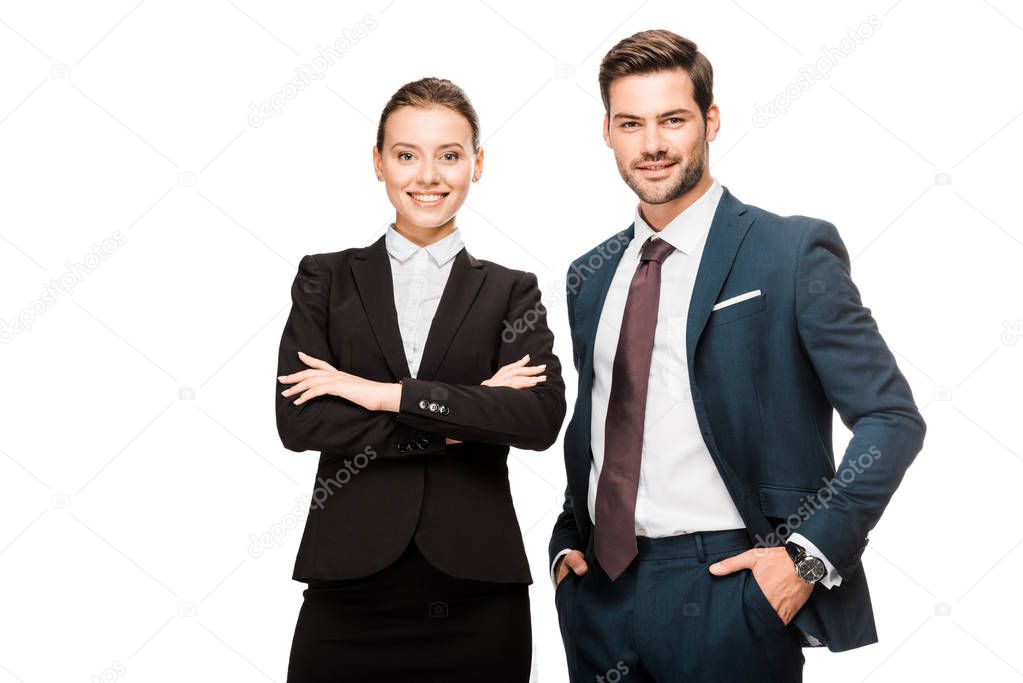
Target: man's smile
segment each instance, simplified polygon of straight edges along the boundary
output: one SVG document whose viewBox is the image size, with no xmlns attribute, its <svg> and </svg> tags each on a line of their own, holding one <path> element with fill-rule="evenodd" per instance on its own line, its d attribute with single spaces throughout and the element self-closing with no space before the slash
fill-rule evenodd
<svg viewBox="0 0 1023 683">
<path fill-rule="evenodd" d="M 671 173 L 673 168 L 679 162 L 671 161 L 663 161 L 659 162 L 649 162 L 637 165 L 636 168 L 642 177 L 649 178 L 658 178 L 667 177 Z"/>
</svg>

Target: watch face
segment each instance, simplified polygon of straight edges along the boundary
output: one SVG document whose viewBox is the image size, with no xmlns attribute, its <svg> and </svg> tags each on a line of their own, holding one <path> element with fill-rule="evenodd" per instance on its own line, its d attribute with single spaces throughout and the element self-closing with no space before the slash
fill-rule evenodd
<svg viewBox="0 0 1023 683">
<path fill-rule="evenodd" d="M 805 557 L 798 563 L 796 568 L 798 574 L 801 579 L 809 583 L 814 583 L 825 577 L 826 569 L 821 559 L 814 557 Z"/>
</svg>

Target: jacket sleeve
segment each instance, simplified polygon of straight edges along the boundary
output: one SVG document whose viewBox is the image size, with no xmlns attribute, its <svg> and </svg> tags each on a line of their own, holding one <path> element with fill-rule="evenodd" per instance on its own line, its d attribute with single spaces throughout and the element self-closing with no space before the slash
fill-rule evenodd
<svg viewBox="0 0 1023 683">
<path fill-rule="evenodd" d="M 444 452 L 444 438 L 400 423 L 395 413 L 370 411 L 346 399 L 330 395 L 319 396 L 300 405 L 294 405 L 295 395 L 284 397 L 280 393 L 289 386 L 276 381 L 276 422 L 281 441 L 287 449 L 298 452 L 310 450 L 347 453 L 372 452 L 377 457 L 406 457 L 404 444 L 413 441 L 418 442 L 414 453 Z M 297 351 L 325 360 L 337 368 L 337 362 L 328 342 L 328 304 L 330 288 L 330 276 L 313 254 L 302 257 L 291 289 L 292 305 L 280 342 L 277 375 L 291 374 L 309 368 L 298 358 Z"/>
<path fill-rule="evenodd" d="M 542 304 L 536 276 L 527 272 L 522 275 L 511 291 L 498 354 L 498 365 L 503 366 L 521 359 L 525 354 L 530 353 L 529 365 L 547 364 L 544 373 L 548 379 L 530 388 L 517 389 L 503 386 L 465 385 L 408 378 L 404 379 L 397 420 L 408 427 L 465 441 L 500 444 L 528 450 L 546 450 L 557 440 L 566 411 L 566 406 L 560 362 L 553 352 L 554 338 L 546 323 L 546 310 Z"/>
<path fill-rule="evenodd" d="M 584 550 L 583 543 L 576 522 L 572 505 L 572 494 L 566 485 L 564 502 L 562 511 L 556 519 L 548 549 L 549 555 L 549 564 L 553 573 L 554 563 L 558 556 L 565 550 Z"/>
<path fill-rule="evenodd" d="M 574 514 L 573 499 L 570 488 L 566 486 L 564 497 L 563 508 L 555 522 L 549 547 L 549 563 L 553 577 L 553 565 L 559 554 L 566 549 L 584 551 L 582 540 Z M 579 278 L 573 278 L 573 267 L 570 267 L 566 279 L 566 304 L 573 349 L 573 359 L 577 372 L 579 371 L 579 354 L 576 348 L 575 321 L 575 303 Z M 571 447 L 566 441 L 565 448 Z"/>
<path fill-rule="evenodd" d="M 860 294 L 851 277 L 849 255 L 834 225 L 821 221 L 811 226 L 803 237 L 797 256 L 795 301 L 798 331 L 803 351 L 809 359 L 827 397 L 853 434 L 832 482 L 818 492 L 816 511 L 797 528 L 831 560 L 843 578 L 848 579 L 855 571 L 867 541 L 867 533 L 877 522 L 912 461 L 922 448 L 926 426 L 914 402 L 911 389 L 881 335 L 869 309 L 861 303 Z"/>
</svg>

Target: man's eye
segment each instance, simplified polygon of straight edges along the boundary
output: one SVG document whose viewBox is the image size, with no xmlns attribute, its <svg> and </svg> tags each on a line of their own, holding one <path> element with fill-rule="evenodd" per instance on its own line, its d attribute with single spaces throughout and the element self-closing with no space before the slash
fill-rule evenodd
<svg viewBox="0 0 1023 683">
<path fill-rule="evenodd" d="M 678 124 L 685 123 L 683 119 L 676 117 L 674 117 L 667 120 L 668 123 L 680 123 Z"/>
<path fill-rule="evenodd" d="M 627 128 L 638 125 L 636 122 L 632 121 L 628 121 L 622 124 L 622 128 Z"/>
</svg>

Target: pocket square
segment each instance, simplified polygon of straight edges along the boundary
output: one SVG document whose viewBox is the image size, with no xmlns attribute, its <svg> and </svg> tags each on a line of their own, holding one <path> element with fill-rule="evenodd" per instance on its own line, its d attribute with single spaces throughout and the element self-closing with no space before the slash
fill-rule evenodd
<svg viewBox="0 0 1023 683">
<path fill-rule="evenodd" d="M 712 307 L 712 311 L 717 310 L 761 295 L 763 293 L 758 289 L 735 296 L 717 303 Z"/>
</svg>

